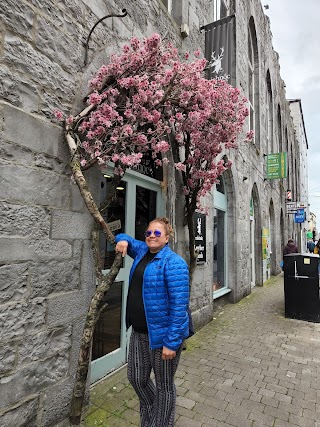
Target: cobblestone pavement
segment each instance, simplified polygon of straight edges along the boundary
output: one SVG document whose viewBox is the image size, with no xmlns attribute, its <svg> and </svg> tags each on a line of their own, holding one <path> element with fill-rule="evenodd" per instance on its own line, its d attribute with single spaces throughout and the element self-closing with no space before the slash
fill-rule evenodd
<svg viewBox="0 0 320 427">
<path fill-rule="evenodd" d="M 225 305 L 217 314 L 213 321 L 188 340 L 188 348 L 183 352 L 176 376 L 176 382 L 178 394 L 175 427 L 258 427 L 262 426 L 283 427 L 291 426 L 312 427 L 320 427 L 320 324 L 284 318 L 283 275 L 272 278 L 263 288 L 254 288 L 253 293 L 236 304 Z M 126 370 L 122 369 L 96 385 L 91 390 L 90 404 L 86 411 L 82 426 L 127 427 L 139 425 L 138 400 L 126 377 Z"/>
</svg>

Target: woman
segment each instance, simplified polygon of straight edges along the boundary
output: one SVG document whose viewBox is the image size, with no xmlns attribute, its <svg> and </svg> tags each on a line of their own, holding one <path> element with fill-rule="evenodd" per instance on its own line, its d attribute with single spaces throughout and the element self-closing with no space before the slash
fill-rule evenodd
<svg viewBox="0 0 320 427">
<path fill-rule="evenodd" d="M 127 327 L 132 326 L 132 332 L 129 345 L 128 366 L 128 379 L 138 395 L 140 402 L 141 427 L 172 427 L 174 423 L 176 392 L 174 381 L 174 376 L 177 369 L 182 347 L 182 342 L 189 336 L 189 317 L 187 311 L 189 300 L 189 275 L 187 263 L 168 247 L 169 236 L 173 234 L 173 230 L 167 218 L 157 218 L 150 222 L 145 233 L 145 242 L 136 240 L 125 234 L 117 234 L 116 239 L 116 252 L 121 252 L 123 257 L 128 253 L 134 260 L 130 273 L 126 317 Z M 155 376 L 155 385 L 150 377 L 152 368 Z"/>
</svg>

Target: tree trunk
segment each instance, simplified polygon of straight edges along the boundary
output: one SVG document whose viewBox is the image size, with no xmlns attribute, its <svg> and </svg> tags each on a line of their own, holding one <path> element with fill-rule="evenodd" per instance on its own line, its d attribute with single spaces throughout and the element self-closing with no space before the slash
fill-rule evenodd
<svg viewBox="0 0 320 427">
<path fill-rule="evenodd" d="M 87 381 L 88 370 L 89 366 L 93 333 L 100 314 L 104 307 L 102 304 L 103 297 L 113 283 L 120 269 L 122 258 L 121 254 L 117 254 L 110 271 L 106 276 L 100 278 L 100 282 L 92 298 L 87 315 L 83 332 L 79 354 L 78 364 L 70 411 L 69 420 L 72 425 L 79 425 L 81 421 L 81 416 Z M 94 254 L 99 247 L 98 232 L 97 235 L 93 238 L 94 252 Z M 95 253 L 95 260 L 96 268 L 100 260 Z"/>
<path fill-rule="evenodd" d="M 116 254 L 115 259 L 109 273 L 105 276 L 102 274 L 99 250 L 99 230 L 103 230 L 109 243 L 114 243 L 114 237 L 106 222 L 104 220 L 93 198 L 81 169 L 77 147 L 74 139 L 69 131 L 66 136 L 72 160 L 70 164 L 74 178 L 79 188 L 81 195 L 88 210 L 96 223 L 92 235 L 92 248 L 94 257 L 96 277 L 98 282 L 98 285 L 92 299 L 87 313 L 80 346 L 78 363 L 69 416 L 69 420 L 72 425 L 79 425 L 81 421 L 81 416 L 86 387 L 91 350 L 93 333 L 100 314 L 104 307 L 102 301 L 105 295 L 114 281 L 120 269 L 122 258 L 121 254 Z M 117 183 L 119 178 L 115 178 L 115 186 Z M 110 197 L 113 197 L 113 191 L 110 191 Z M 103 210 L 108 205 L 104 202 Z"/>
</svg>

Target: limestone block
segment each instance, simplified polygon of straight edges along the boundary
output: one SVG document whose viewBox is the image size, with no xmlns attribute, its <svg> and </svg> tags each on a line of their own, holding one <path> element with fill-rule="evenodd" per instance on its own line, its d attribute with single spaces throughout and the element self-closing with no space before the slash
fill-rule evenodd
<svg viewBox="0 0 320 427">
<path fill-rule="evenodd" d="M 40 238 L 49 236 L 50 226 L 50 211 L 47 209 L 39 207 L 18 205 L 0 202 L 0 215 L 1 219 L 0 226 L 0 236 L 20 236 L 24 237 L 31 236 Z"/>
<path fill-rule="evenodd" d="M 0 341 L 7 340 L 16 337 L 21 337 L 34 332 L 41 330 L 45 322 L 45 303 L 39 299 L 38 301 L 33 301 L 29 303 L 18 303 L 14 305 L 5 305 L 1 307 L 0 318 Z"/>
<path fill-rule="evenodd" d="M 97 20 L 100 19 L 109 14 L 114 13 L 120 14 L 121 12 L 121 8 L 117 7 L 114 2 L 115 1 L 111 1 L 106 4 L 103 0 L 83 0 L 83 3 L 86 4 L 89 9 L 94 13 L 97 18 Z M 111 30 L 112 24 L 111 19 L 109 19 L 109 24 Z M 106 22 L 106 24 L 108 20 L 107 18 Z"/>
<path fill-rule="evenodd" d="M 33 79 L 36 81 L 41 82 L 41 85 L 45 86 L 54 91 L 62 97 L 70 98 L 74 97 L 74 73 L 69 73 L 63 69 L 60 65 L 52 61 L 52 59 L 37 51 L 32 46 L 13 35 L 6 32 L 4 44 L 4 60 L 12 65 L 12 68 L 20 73 L 30 75 L 30 70 L 32 70 Z"/>
<path fill-rule="evenodd" d="M 2 21 L 6 27 L 16 32 L 31 40 L 32 38 L 32 31 L 35 15 L 32 9 L 27 5 L 21 2 L 13 2 L 9 0 L 1 0 L 0 18 L 0 22 Z"/>
<path fill-rule="evenodd" d="M 41 427 L 50 427 L 54 425 L 68 417 L 70 406 L 71 399 L 73 388 L 73 383 L 70 377 L 65 380 L 45 390 L 43 394 L 43 411 L 41 421 Z"/>
<path fill-rule="evenodd" d="M 39 406 L 39 402 L 38 397 L 33 397 L 23 402 L 17 407 L 16 406 L 13 408 L 0 415 L 0 425 L 8 427 L 37 427 L 37 414 Z"/>
<path fill-rule="evenodd" d="M 0 266 L 0 304 L 16 300 L 24 300 L 28 293 L 27 285 L 28 269 L 28 263 L 19 264 L 5 265 Z"/>
<path fill-rule="evenodd" d="M 82 213 L 69 211 L 57 210 L 52 210 L 52 230 L 51 237 L 54 239 L 90 239 L 93 225 L 93 221 L 92 216 L 88 213 Z"/>
<path fill-rule="evenodd" d="M 16 352 L 15 343 L 6 343 L 2 345 L 0 345 L 0 373 L 2 374 L 7 373 L 13 370 L 15 364 Z"/>
<path fill-rule="evenodd" d="M 90 299 L 90 295 L 85 291 L 75 291 L 63 294 L 53 295 L 48 297 L 47 302 L 47 325 L 50 327 L 61 325 L 69 324 L 75 319 L 80 318 L 86 314 L 89 306 Z"/>
<path fill-rule="evenodd" d="M 31 290 L 30 293 L 31 298 L 40 297 L 45 297 L 53 293 L 66 292 L 75 290 L 80 288 L 80 258 L 75 259 L 58 262 L 59 261 L 54 261 L 46 263 L 41 263 L 30 266 L 30 286 Z"/>
<path fill-rule="evenodd" d="M 94 263 L 92 251 L 91 246 L 91 241 L 84 241 L 83 246 L 81 261 L 81 289 L 86 290 L 90 293 L 94 293 L 96 286 L 96 277 L 94 267 Z"/>
<path fill-rule="evenodd" d="M 70 351 L 69 368 L 69 373 L 73 379 L 75 377 L 78 365 L 79 353 L 82 336 L 85 323 L 85 319 L 83 316 L 82 318 L 75 321 L 74 320 L 72 331 L 72 346 Z"/>
<path fill-rule="evenodd" d="M 38 112 L 39 98 L 39 91 L 37 86 L 31 82 L 31 80 L 26 76 L 16 75 L 11 69 L 7 67 L 2 64 L 0 71 L 0 79 L 1 83 L 0 92 L 0 99 L 7 101 L 14 105 L 18 107 L 23 107 L 26 111 L 31 112 Z"/>
<path fill-rule="evenodd" d="M 60 19 L 65 21 L 66 24 L 72 23 L 72 25 L 66 25 L 66 31 L 70 27 L 74 27 L 76 23 L 83 25 L 85 10 L 84 2 L 79 3 L 79 0 L 58 0 L 56 3 L 58 10 L 60 9 L 61 18 Z M 108 1 L 108 5 L 112 2 Z"/>
<path fill-rule="evenodd" d="M 52 206 L 60 208 L 69 208 L 70 186 L 67 178 L 52 172 L 38 168 L 33 168 L 16 165 L 12 165 L 0 160 L 1 175 L 0 196 L 1 200 L 11 200 L 17 202 L 25 202 L 29 204 L 34 204 Z"/>
<path fill-rule="evenodd" d="M 70 181 L 71 202 L 71 209 L 74 211 L 82 211 L 82 212 L 87 209 L 84 202 L 79 190 L 78 186 Z"/>
<path fill-rule="evenodd" d="M 58 329 L 48 330 L 23 337 L 23 338 L 18 344 L 18 366 L 25 365 L 29 363 L 48 358 L 58 354 L 62 355 L 67 353 L 71 346 L 71 326 Z"/>
<path fill-rule="evenodd" d="M 57 383 L 62 379 L 66 377 L 68 370 L 68 354 L 51 357 L 48 359 L 31 363 L 22 367 L 13 375 L 0 378 L 0 393 L 1 397 L 0 402 L 0 409 L 12 406 L 16 403 L 25 398 Z"/>
<path fill-rule="evenodd" d="M 8 161 L 14 161 L 23 165 L 28 165 L 32 164 L 34 157 L 34 155 L 31 150 L 25 148 L 18 145 L 14 143 L 7 143 L 0 139 L 0 158 L 1 158 Z"/>
<path fill-rule="evenodd" d="M 0 237 L 0 262 L 7 263 L 19 261 L 36 260 L 43 261 L 55 259 L 57 260 L 68 259 L 72 258 L 72 246 L 68 242 L 45 239 L 40 240 L 24 238 L 12 238 Z"/>
<path fill-rule="evenodd" d="M 59 29 L 51 22 L 43 16 L 39 16 L 37 20 L 35 34 L 35 44 L 37 48 L 47 56 L 51 57 L 54 61 L 59 63 L 63 68 L 71 73 L 81 65 L 83 60 L 83 47 L 79 40 L 79 35 L 73 41 L 67 34 L 61 35 L 61 29 Z"/>
<path fill-rule="evenodd" d="M 48 120 L 52 121 L 53 117 L 53 112 L 57 110 L 64 112 L 65 116 L 69 116 L 72 112 L 73 108 L 72 100 L 68 99 L 61 100 L 61 98 L 57 96 L 53 91 L 44 90 L 41 94 L 39 105 L 39 110 Z M 67 156 L 59 158 L 65 159 L 69 159 L 69 154 L 67 151 Z M 64 145 L 68 145 L 65 143 L 63 139 Z M 76 111 L 82 110 L 82 108 Z"/>
<path fill-rule="evenodd" d="M 25 112 L 19 108 L 13 106 L 6 103 L 1 103 L 4 121 L 2 138 L 7 142 L 14 142 L 25 147 L 27 147 L 35 151 L 45 153 L 54 156 L 58 156 L 58 143 L 61 139 L 62 135 L 62 129 L 59 127 L 48 121 Z"/>
<path fill-rule="evenodd" d="M 59 174 L 66 174 L 68 167 L 66 163 L 59 161 L 56 159 L 47 156 L 41 153 L 34 155 L 33 163 L 35 166 L 50 170 L 53 170 Z"/>
</svg>

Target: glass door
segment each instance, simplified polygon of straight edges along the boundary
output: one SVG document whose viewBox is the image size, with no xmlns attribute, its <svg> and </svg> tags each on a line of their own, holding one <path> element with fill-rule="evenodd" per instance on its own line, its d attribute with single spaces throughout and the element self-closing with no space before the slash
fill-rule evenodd
<svg viewBox="0 0 320 427">
<path fill-rule="evenodd" d="M 106 308 L 102 312 L 95 329 L 93 340 L 90 382 L 93 383 L 126 363 L 127 355 L 127 347 L 129 336 L 126 329 L 125 320 L 126 301 L 128 289 L 129 272 L 133 261 L 127 256 L 123 260 L 118 276 L 105 297 Z M 156 217 L 164 214 L 163 210 L 164 204 L 162 200 L 160 182 L 152 178 L 133 171 L 128 171 L 117 189 L 117 195 L 103 215 L 108 224 L 115 229 L 114 235 L 124 232 L 137 239 L 144 240 L 144 233 L 149 222 Z M 104 273 L 111 267 L 115 255 L 114 247 L 106 241 L 105 236 L 101 233 L 100 242 L 100 250 Z M 107 193 L 111 179 L 109 175 L 105 174 L 101 183 L 102 189 L 102 200 Z"/>
<path fill-rule="evenodd" d="M 221 176 L 220 181 L 216 186 L 214 193 L 214 198 L 213 217 L 214 221 L 213 240 L 213 297 L 214 299 L 219 297 L 230 291 L 228 288 L 227 273 L 227 252 L 228 248 L 227 241 L 227 197 L 224 184 L 223 176 Z"/>
</svg>

